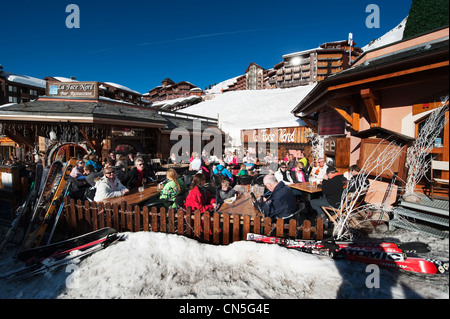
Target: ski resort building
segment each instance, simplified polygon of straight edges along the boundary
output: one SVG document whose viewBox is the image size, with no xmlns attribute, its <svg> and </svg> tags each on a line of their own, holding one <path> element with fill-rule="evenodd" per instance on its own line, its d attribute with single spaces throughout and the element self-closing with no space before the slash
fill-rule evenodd
<svg viewBox="0 0 450 319">
<path fill-rule="evenodd" d="M 32 102 L 8 105 L 0 108 L 0 136 L 5 137 L 4 142 L 15 141 L 14 155 L 31 163 L 37 160 L 44 160 L 47 166 L 58 157 L 64 162 L 73 157 L 81 158 L 84 154 L 91 153 L 98 155 L 99 159 L 106 158 L 111 150 L 129 149 L 135 154 L 139 153 L 163 160 L 169 158 L 172 145 L 178 143 L 170 139 L 172 130 L 176 128 L 189 137 L 191 149 L 194 144 L 192 140 L 194 136 L 194 120 L 200 124 L 195 128 L 203 132 L 209 127 L 217 128 L 217 120 L 215 119 L 164 110 L 159 110 L 109 98 L 100 95 L 102 83 L 96 82 L 52 82 L 48 81 L 45 95 Z M 0 164 L 0 200 L 4 199 L 11 202 L 12 208 L 16 204 L 22 188 L 19 176 L 19 172 L 10 167 L 5 167 L 4 175 Z M 199 139 L 202 147 L 211 141 Z M 25 184 L 22 189 L 27 189 Z"/>
<path fill-rule="evenodd" d="M 363 52 L 354 42 L 344 41 L 340 41 L 324 43 L 320 47 L 288 54 L 283 56 L 283 61 L 277 64 L 271 69 L 267 70 L 260 66 L 252 62 L 246 70 L 244 75 L 237 77 L 234 83 L 229 84 L 227 89 L 222 92 L 244 90 L 251 90 L 283 88 L 314 84 L 323 80 L 327 77 L 347 69 Z"/>
<path fill-rule="evenodd" d="M 0 64 L 0 106 L 5 104 L 16 103 L 23 103 L 31 101 L 45 94 L 46 85 L 46 81 L 36 78 L 24 75 L 4 71 L 2 66 Z"/>
<path fill-rule="evenodd" d="M 325 155 L 335 160 L 337 168 L 343 173 L 353 164 L 368 168 L 377 175 L 388 185 L 395 183 L 395 191 L 397 198 L 402 195 L 407 178 L 407 150 L 418 136 L 425 122 L 433 111 L 442 105 L 448 104 L 449 56 L 449 28 L 445 27 L 434 31 L 390 44 L 365 52 L 350 68 L 327 78 L 319 83 L 292 111 L 294 115 L 304 120 L 316 132 L 325 139 Z M 449 163 L 449 119 L 448 108 L 445 114 L 446 122 L 444 128 L 434 142 L 430 155 L 433 159 Z M 380 152 L 389 146 L 389 142 L 396 142 L 396 147 L 401 148 L 401 154 L 393 163 L 390 170 L 385 170 L 374 162 L 368 160 L 374 150 Z M 443 213 L 447 216 L 447 221 L 442 224 L 448 226 L 448 183 L 442 194 L 447 199 L 447 209 L 443 211 L 434 207 L 433 211 Z M 421 192 L 429 193 L 431 185 L 425 177 L 418 186 Z M 436 172 L 443 180 L 448 180 L 449 169 Z M 388 194 L 389 185 L 380 194 L 381 199 Z M 415 213 L 411 216 L 428 216 Z M 425 233 L 433 234 L 432 230 Z M 391 203 L 396 201 L 395 196 Z"/>
</svg>

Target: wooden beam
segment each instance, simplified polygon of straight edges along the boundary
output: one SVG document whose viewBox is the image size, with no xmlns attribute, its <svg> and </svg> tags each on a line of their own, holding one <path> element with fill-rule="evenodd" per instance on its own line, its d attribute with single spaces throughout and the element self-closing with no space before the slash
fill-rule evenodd
<svg viewBox="0 0 450 319">
<path fill-rule="evenodd" d="M 328 101 L 329 106 L 335 110 L 349 125 L 351 125 L 352 129 L 359 132 L 359 126 L 360 116 L 359 112 L 355 111 L 359 109 L 359 101 L 353 98 L 333 99 Z M 345 106 L 349 106 L 352 112 L 349 112 Z"/>
<path fill-rule="evenodd" d="M 360 92 L 361 96 L 364 101 L 367 110 L 370 118 L 370 126 L 373 127 L 378 127 L 382 124 L 380 122 L 381 120 L 381 110 L 380 105 L 376 103 L 376 100 L 380 100 L 377 98 L 377 94 L 370 89 L 362 89 Z"/>
<path fill-rule="evenodd" d="M 313 123 L 314 122 L 311 122 L 309 118 L 301 118 L 307 125 L 308 127 L 312 129 L 314 133 L 318 133 L 318 129 L 317 124 Z"/>
<path fill-rule="evenodd" d="M 96 139 L 92 139 L 87 135 L 85 130 L 83 128 L 79 128 L 79 130 L 85 140 L 90 148 L 94 150 L 95 150 L 97 155 L 101 156 L 102 145 L 101 143 L 103 139 L 103 138 Z"/>
<path fill-rule="evenodd" d="M 420 72 L 444 67 L 449 65 L 449 61 L 442 61 L 444 62 L 435 63 L 423 66 L 395 72 L 373 77 L 367 78 L 362 80 L 354 81 L 342 84 L 329 87 L 327 91 L 331 91 L 340 89 L 357 85 L 366 84 L 371 82 L 383 80 Z"/>
<path fill-rule="evenodd" d="M 429 102 L 431 103 L 426 103 L 414 104 L 413 107 L 413 115 L 416 115 L 426 111 L 434 109 L 440 107 L 442 104 L 442 102 Z M 448 105 L 448 101 L 446 101 L 445 105 Z"/>
<path fill-rule="evenodd" d="M 359 131 L 359 127 L 360 115 L 359 113 L 353 112 L 351 115 L 347 113 L 347 111 L 341 108 L 335 107 L 332 108 L 350 125 L 354 131 Z"/>
<path fill-rule="evenodd" d="M 29 148 L 33 149 L 35 146 L 34 140 L 32 140 L 29 139 L 21 135 L 16 132 L 15 134 L 9 130 L 5 130 L 5 134 L 11 139 L 17 143 L 19 144 L 28 146 Z M 33 139 L 34 139 L 35 136 L 33 134 Z"/>
</svg>

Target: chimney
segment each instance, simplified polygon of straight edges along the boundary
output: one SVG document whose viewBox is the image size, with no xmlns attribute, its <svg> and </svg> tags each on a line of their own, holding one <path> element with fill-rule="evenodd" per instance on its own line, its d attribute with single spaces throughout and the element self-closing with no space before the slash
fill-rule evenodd
<svg viewBox="0 0 450 319">
<path fill-rule="evenodd" d="M 69 78 L 72 80 L 76 80 L 76 77 L 72 76 Z"/>
</svg>

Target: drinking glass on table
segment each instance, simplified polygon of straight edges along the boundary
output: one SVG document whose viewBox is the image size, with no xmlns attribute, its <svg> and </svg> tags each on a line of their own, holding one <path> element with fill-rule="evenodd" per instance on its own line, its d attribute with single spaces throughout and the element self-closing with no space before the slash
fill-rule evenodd
<svg viewBox="0 0 450 319">
<path fill-rule="evenodd" d="M 316 182 L 316 179 L 314 177 L 310 177 L 309 182 L 309 187 L 313 188 L 311 187 L 313 187 L 315 182 Z"/>
<path fill-rule="evenodd" d="M 145 186 L 140 186 L 138 189 L 138 190 L 140 193 L 140 195 L 138 196 L 143 197 L 143 192 L 145 188 L 143 187 Z"/>
</svg>

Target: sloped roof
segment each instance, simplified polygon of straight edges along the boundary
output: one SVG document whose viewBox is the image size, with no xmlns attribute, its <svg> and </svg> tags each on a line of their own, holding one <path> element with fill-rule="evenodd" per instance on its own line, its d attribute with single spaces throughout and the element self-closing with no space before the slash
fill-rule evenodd
<svg viewBox="0 0 450 319">
<path fill-rule="evenodd" d="M 146 108 L 95 101 L 90 102 L 64 101 L 55 100 L 54 101 L 42 100 L 8 106 L 0 109 L 0 120 L 7 120 L 40 121 L 70 121 L 74 123 L 97 123 L 112 124 L 112 121 L 116 122 L 132 122 L 137 125 L 152 125 L 161 126 L 168 123 L 163 117 L 153 110 Z"/>
</svg>

